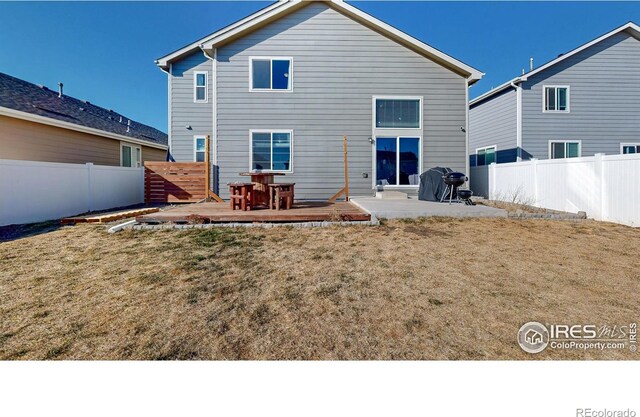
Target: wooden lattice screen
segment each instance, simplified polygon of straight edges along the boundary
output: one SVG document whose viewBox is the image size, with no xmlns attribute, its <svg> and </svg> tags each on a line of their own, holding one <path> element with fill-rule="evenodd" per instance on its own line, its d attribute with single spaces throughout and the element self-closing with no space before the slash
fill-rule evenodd
<svg viewBox="0 0 640 417">
<path fill-rule="evenodd" d="M 145 203 L 169 203 L 182 202 L 186 203 L 199 201 L 207 198 L 206 171 L 206 163 L 202 162 L 156 162 L 148 161 L 144 163 L 145 171 Z"/>
</svg>

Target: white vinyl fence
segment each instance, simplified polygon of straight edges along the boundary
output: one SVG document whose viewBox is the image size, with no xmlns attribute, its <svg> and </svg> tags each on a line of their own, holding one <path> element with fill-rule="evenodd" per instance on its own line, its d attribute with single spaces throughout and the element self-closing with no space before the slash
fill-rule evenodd
<svg viewBox="0 0 640 417">
<path fill-rule="evenodd" d="M 56 219 L 81 213 L 139 204 L 144 201 L 144 168 L 132 168 L 83 164 L 73 164 L 27 161 L 5 160 L 0 159 L 0 226 L 11 224 L 21 224 Z"/>
<path fill-rule="evenodd" d="M 598 155 L 590 157 L 542 160 L 535 160 L 503 164 L 493 164 L 489 166 L 473 167 L 470 173 L 470 187 L 476 195 L 481 195 L 492 200 L 511 201 L 549 209 L 571 212 L 585 211 L 590 218 L 633 226 L 640 226 L 640 154 L 626 155 Z"/>
</svg>

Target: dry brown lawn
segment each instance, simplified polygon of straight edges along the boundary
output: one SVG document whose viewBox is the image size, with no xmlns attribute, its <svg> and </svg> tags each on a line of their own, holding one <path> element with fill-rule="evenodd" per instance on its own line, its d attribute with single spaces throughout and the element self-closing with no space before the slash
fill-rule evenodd
<svg viewBox="0 0 640 417">
<path fill-rule="evenodd" d="M 321 229 L 222 229 L 107 233 L 102 226 L 80 225 L 0 243 L 0 359 L 640 359 L 630 351 L 547 351 L 535 356 L 522 352 L 516 342 L 516 332 L 524 322 L 622 324 L 638 321 L 640 230 L 606 223 L 494 219 L 434 219 L 411 222 L 391 221 L 379 227 L 340 227 Z"/>
</svg>

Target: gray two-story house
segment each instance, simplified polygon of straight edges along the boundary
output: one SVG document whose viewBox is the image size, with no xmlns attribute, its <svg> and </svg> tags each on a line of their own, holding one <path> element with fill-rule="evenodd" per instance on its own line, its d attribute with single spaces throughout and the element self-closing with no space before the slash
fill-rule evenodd
<svg viewBox="0 0 640 417">
<path fill-rule="evenodd" d="M 534 158 L 543 159 L 591 156 L 597 153 L 613 154 L 628 153 L 640 153 L 640 29 L 635 23 L 628 23 L 543 65 L 505 83 L 480 96 L 470 102 L 470 161 L 472 166 L 487 165 L 493 162 L 502 163 Z"/>
<path fill-rule="evenodd" d="M 348 164 L 351 195 L 371 195 L 375 189 L 416 190 L 420 173 L 433 166 L 445 166 L 465 172 L 468 166 L 467 155 L 468 87 L 483 77 L 481 72 L 342 1 L 317 1 L 283 0 L 273 4 L 227 27 L 157 60 L 156 64 L 168 74 L 169 102 L 169 144 L 172 157 L 177 161 L 204 161 L 207 139 L 214 175 L 212 188 L 226 198 L 228 182 L 247 180 L 238 173 L 250 171 L 272 171 L 287 174 L 281 181 L 296 183 L 296 199 L 327 199 L 344 186 L 343 135 L 348 137 Z"/>
</svg>

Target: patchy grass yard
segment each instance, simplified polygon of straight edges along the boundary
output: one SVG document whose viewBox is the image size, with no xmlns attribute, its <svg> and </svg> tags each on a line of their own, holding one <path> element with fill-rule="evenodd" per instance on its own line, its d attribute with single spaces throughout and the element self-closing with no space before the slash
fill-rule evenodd
<svg viewBox="0 0 640 417">
<path fill-rule="evenodd" d="M 220 229 L 107 234 L 102 226 L 80 225 L 0 243 L 0 359 L 535 359 L 640 359 L 630 351 L 546 351 L 535 356 L 524 353 L 516 343 L 516 332 L 524 322 L 625 325 L 638 319 L 640 230 L 604 223 L 493 219 L 434 219 L 411 222 L 391 221 L 379 227 L 342 227 L 323 229 Z"/>
</svg>

